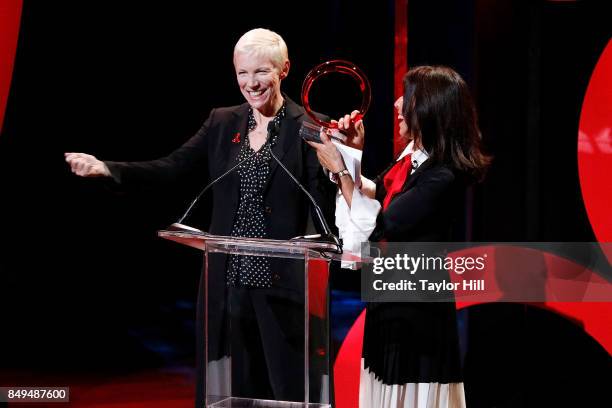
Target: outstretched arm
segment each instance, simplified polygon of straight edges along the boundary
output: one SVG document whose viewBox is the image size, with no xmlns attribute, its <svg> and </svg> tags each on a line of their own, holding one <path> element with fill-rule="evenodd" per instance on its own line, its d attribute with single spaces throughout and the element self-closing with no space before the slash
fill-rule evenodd
<svg viewBox="0 0 612 408">
<path fill-rule="evenodd" d="M 187 173 L 205 162 L 204 158 L 208 152 L 207 135 L 215 111 L 213 110 L 204 124 L 196 134 L 187 142 L 167 156 L 156 160 L 137 162 L 124 162 L 102 161 L 91 155 L 83 153 L 65 153 L 65 160 L 70 166 L 72 172 L 81 177 L 112 177 L 114 181 L 123 187 L 134 188 L 140 188 L 150 185 L 171 183 L 183 174 Z"/>
</svg>

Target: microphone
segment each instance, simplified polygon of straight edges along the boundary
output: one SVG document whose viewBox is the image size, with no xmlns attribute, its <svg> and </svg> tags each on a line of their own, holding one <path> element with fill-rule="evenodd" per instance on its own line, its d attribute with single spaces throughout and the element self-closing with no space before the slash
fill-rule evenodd
<svg viewBox="0 0 612 408">
<path fill-rule="evenodd" d="M 242 160 L 222 174 L 216 178 L 203 188 L 200 192 L 191 203 L 187 209 L 181 217 L 175 222 L 171 224 L 170 229 L 189 230 L 193 230 L 193 228 L 182 224 L 182 223 L 190 214 L 193 208 L 198 202 L 204 194 L 207 191 L 219 181 L 224 178 L 245 162 L 261 152 L 262 152 L 266 145 L 269 145 L 271 131 L 274 126 L 271 126 L 273 122 L 271 121 L 268 126 L 268 132 L 267 137 L 265 142 L 260 149 L 251 154 Z"/>
<path fill-rule="evenodd" d="M 332 233 L 324 217 L 321 209 L 312 196 L 307 190 L 283 164 L 274 153 L 268 144 L 268 150 L 271 156 L 277 163 L 289 176 L 308 198 L 313 206 L 318 220 L 323 230 L 324 235 L 321 237 L 325 242 L 334 244 L 336 248 L 332 252 L 340 254 L 342 253 L 342 245 L 340 239 Z M 270 122 L 268 126 L 268 137 L 273 134 L 276 134 L 279 130 L 280 125 L 273 122 Z M 319 238 L 318 234 L 313 236 L 309 236 L 299 237 L 303 239 Z"/>
</svg>

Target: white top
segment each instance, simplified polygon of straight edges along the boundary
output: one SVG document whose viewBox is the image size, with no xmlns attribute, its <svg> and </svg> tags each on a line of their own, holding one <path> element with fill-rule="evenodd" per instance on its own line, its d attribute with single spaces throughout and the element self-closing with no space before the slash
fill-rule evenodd
<svg viewBox="0 0 612 408">
<path fill-rule="evenodd" d="M 356 187 L 353 192 L 352 205 L 350 209 L 339 188 L 336 198 L 336 206 L 335 217 L 340 237 L 343 241 L 343 251 L 359 255 L 361 251 L 361 243 L 366 242 L 376 225 L 377 216 L 382 206 L 377 200 L 367 197 L 360 191 L 361 183 L 367 180 L 360 178 L 362 151 L 334 142 L 341 154 L 348 171 L 355 182 Z M 412 173 L 428 158 L 427 152 L 421 150 L 414 151 L 414 143 L 410 142 L 397 160 L 401 159 L 408 154 L 412 153 Z M 342 261 L 342 268 L 354 269 L 358 266 L 353 262 Z"/>
<path fill-rule="evenodd" d="M 414 151 L 414 141 L 411 141 L 406 147 L 396 161 L 400 160 L 408 154 L 412 154 L 411 160 L 412 162 L 412 167 L 411 174 L 424 162 L 429 158 L 428 154 L 423 150 L 421 149 Z"/>
</svg>

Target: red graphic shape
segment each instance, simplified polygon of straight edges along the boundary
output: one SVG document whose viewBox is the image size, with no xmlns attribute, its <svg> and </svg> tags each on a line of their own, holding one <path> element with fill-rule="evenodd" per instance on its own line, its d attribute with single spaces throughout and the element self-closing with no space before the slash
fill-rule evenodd
<svg viewBox="0 0 612 408">
<path fill-rule="evenodd" d="M 13 69 L 18 37 L 22 6 L 22 0 L 4 0 L 0 2 L 0 130 L 1 132 L 9 92 Z"/>
<path fill-rule="evenodd" d="M 612 184 L 609 179 L 612 172 L 612 40 L 610 40 L 601 55 L 591 77 L 583 102 L 579 125 L 578 146 L 578 160 L 579 176 L 583 199 L 589 220 L 598 242 L 612 242 L 612 218 L 610 214 L 610 204 L 612 200 Z M 612 261 L 612 254 L 608 253 L 608 259 Z"/>
</svg>

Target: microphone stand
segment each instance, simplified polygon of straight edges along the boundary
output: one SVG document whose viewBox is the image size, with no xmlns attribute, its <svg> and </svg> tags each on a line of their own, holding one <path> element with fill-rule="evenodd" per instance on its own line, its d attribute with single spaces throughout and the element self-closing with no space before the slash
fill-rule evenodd
<svg viewBox="0 0 612 408">
<path fill-rule="evenodd" d="M 266 141 L 258 151 L 256 151 L 237 163 L 225 172 L 216 178 L 203 188 L 200 192 L 191 203 L 187 209 L 179 219 L 170 226 L 170 229 L 191 230 L 195 232 L 200 231 L 194 228 L 187 226 L 181 223 L 190 215 L 192 210 L 195 205 L 201 198 L 206 191 L 207 191 L 220 180 L 222 179 L 232 172 L 242 164 L 261 152 L 264 147 L 268 145 L 270 132 L 266 140 Z"/>
<path fill-rule="evenodd" d="M 274 153 L 268 144 L 268 150 L 271 156 L 277 163 L 289 176 L 308 198 L 312 204 L 320 224 L 323 229 L 323 235 L 322 237 L 324 242 L 334 244 L 336 248 L 332 252 L 340 254 L 342 253 L 342 245 L 340 239 L 332 233 L 326 221 L 321 209 L 312 196 L 308 191 L 295 177 L 285 166 Z M 278 129 L 270 129 L 269 125 L 269 131 L 271 132 L 274 130 L 278 131 Z M 301 239 L 309 239 L 305 237 L 301 237 Z"/>
<path fill-rule="evenodd" d="M 189 216 L 193 208 L 199 201 L 205 192 L 209 190 L 214 185 L 244 163 L 267 148 L 271 156 L 283 170 L 296 184 L 308 198 L 313 206 L 315 213 L 324 232 L 322 241 L 326 243 L 332 243 L 336 248 L 330 252 L 342 254 L 342 245 L 340 239 L 333 234 L 326 221 L 321 209 L 312 196 L 306 189 L 285 166 L 274 153 L 269 143 L 271 135 L 279 131 L 279 126 L 272 121 L 268 125 L 268 134 L 265 142 L 259 150 L 253 153 L 233 166 L 204 187 L 191 203 L 187 209 L 179 219 L 168 228 L 171 230 L 178 230 L 192 232 L 203 233 L 203 231 L 182 224 L 185 219 Z M 302 239 L 313 240 L 308 238 L 301 237 Z"/>
</svg>

